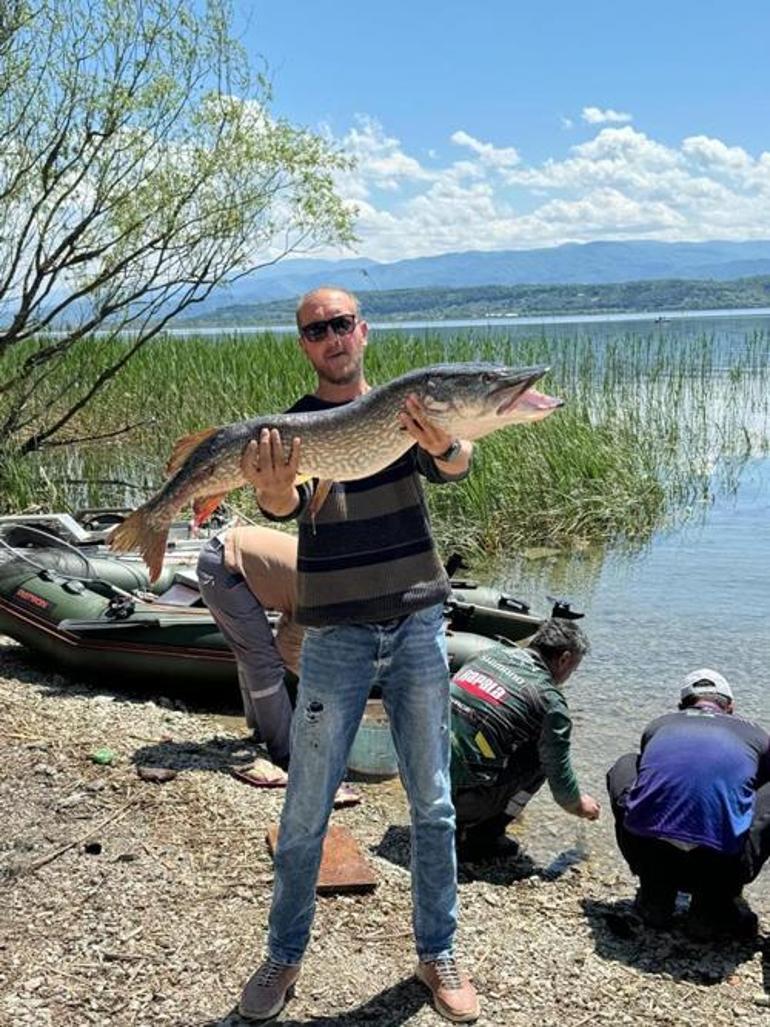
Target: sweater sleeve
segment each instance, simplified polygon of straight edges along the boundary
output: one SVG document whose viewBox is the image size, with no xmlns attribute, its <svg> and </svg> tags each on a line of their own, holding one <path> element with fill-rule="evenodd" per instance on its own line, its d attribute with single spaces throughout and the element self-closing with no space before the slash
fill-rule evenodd
<svg viewBox="0 0 770 1027">
<path fill-rule="evenodd" d="M 553 695 L 543 720 L 539 744 L 540 757 L 554 800 L 563 807 L 568 808 L 576 805 L 580 797 L 578 782 L 571 763 L 570 752 L 570 741 L 572 725 L 571 718 L 565 701 L 561 696 Z"/>
<path fill-rule="evenodd" d="M 416 467 L 420 474 L 426 478 L 426 480 L 434 484 L 446 484 L 461 481 L 467 477 L 470 470 L 470 465 L 467 469 L 456 475 L 446 475 L 439 470 L 433 457 L 428 453 L 415 444 L 414 449 Z"/>
<path fill-rule="evenodd" d="M 304 482 L 297 486 L 297 490 L 299 495 L 299 501 L 296 507 L 291 513 L 283 515 L 277 515 L 271 513 L 260 506 L 259 509 L 263 517 L 269 521 L 278 522 L 285 522 L 297 519 L 307 506 L 314 490 L 314 482 Z"/>
</svg>

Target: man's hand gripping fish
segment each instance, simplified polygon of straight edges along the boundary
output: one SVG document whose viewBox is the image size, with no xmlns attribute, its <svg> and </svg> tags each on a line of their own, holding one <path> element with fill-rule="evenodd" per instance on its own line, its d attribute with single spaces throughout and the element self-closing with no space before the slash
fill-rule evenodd
<svg viewBox="0 0 770 1027">
<path fill-rule="evenodd" d="M 437 365 L 409 372 L 339 407 L 325 411 L 262 416 L 189 435 L 177 441 L 166 469 L 170 476 L 161 489 L 114 530 L 109 543 L 112 549 L 123 552 L 139 549 L 154 581 L 161 571 L 169 529 L 177 512 L 192 500 L 196 524 L 203 523 L 229 492 L 246 484 L 240 465 L 243 452 L 250 441 L 258 439 L 263 428 L 279 429 L 287 460 L 293 437 L 301 440 L 298 472 L 300 479 L 315 478 L 327 483 L 363 479 L 383 469 L 414 445 L 414 440 L 402 427 L 397 417 L 410 393 L 419 397 L 428 418 L 455 438 L 478 439 L 508 425 L 541 420 L 563 403 L 536 391 L 531 386 L 547 372 L 546 366 L 518 369 L 484 362 Z"/>
</svg>

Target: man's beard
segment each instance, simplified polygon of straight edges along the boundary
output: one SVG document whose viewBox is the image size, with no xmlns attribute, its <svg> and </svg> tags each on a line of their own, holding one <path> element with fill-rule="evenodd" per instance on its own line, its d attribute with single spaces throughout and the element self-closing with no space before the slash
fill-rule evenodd
<svg viewBox="0 0 770 1027">
<path fill-rule="evenodd" d="M 361 376 L 364 357 L 360 356 L 352 358 L 353 362 L 346 370 L 342 371 L 338 374 L 330 373 L 327 370 L 316 368 L 318 378 L 329 384 L 338 385 L 346 385 L 358 380 Z"/>
</svg>

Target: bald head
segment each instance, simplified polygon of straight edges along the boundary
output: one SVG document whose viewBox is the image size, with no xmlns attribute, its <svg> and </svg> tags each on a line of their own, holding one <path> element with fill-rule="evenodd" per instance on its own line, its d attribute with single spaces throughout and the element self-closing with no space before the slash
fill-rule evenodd
<svg viewBox="0 0 770 1027">
<path fill-rule="evenodd" d="M 353 293 L 337 286 L 321 286 L 308 292 L 301 296 L 298 302 L 295 315 L 297 325 L 299 329 L 305 321 L 303 317 L 303 309 L 311 306 L 331 304 L 336 306 L 340 304 L 358 317 L 360 316 L 360 306 L 357 296 Z"/>
</svg>

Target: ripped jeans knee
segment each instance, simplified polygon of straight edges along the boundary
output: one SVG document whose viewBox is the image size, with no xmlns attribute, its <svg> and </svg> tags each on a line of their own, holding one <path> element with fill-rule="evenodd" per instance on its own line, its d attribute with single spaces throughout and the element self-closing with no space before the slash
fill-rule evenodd
<svg viewBox="0 0 770 1027">
<path fill-rule="evenodd" d="M 321 718 L 324 708 L 323 703 L 317 700 L 312 700 L 303 708 L 303 716 L 308 724 L 317 724 Z"/>
</svg>

